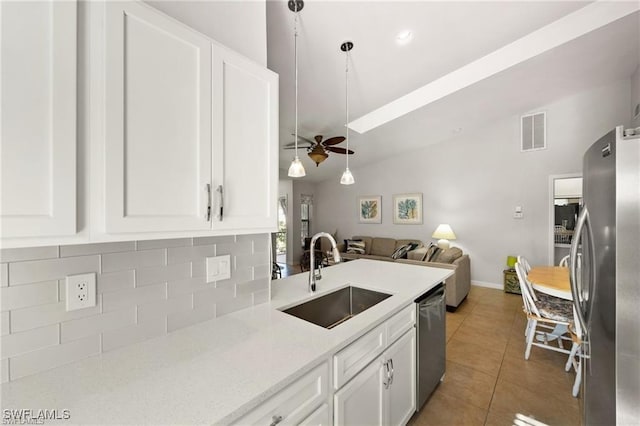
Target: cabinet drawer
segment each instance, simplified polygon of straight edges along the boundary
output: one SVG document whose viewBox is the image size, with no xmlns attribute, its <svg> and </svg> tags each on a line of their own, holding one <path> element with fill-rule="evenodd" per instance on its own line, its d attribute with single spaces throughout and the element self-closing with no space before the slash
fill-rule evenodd
<svg viewBox="0 0 640 426">
<path fill-rule="evenodd" d="M 301 422 L 299 426 L 328 426 L 332 425 L 332 420 L 330 416 L 329 406 L 325 403 L 308 417 Z"/>
<path fill-rule="evenodd" d="M 323 363 L 301 378 L 296 381 L 237 421 L 235 424 L 268 425 L 280 418 L 279 425 L 297 424 L 312 414 L 317 407 L 328 400 L 328 383 L 329 375 L 328 363 Z"/>
<path fill-rule="evenodd" d="M 415 304 L 411 304 L 390 319 L 385 323 L 387 328 L 387 344 L 391 344 L 400 337 L 408 330 L 416 324 L 416 308 Z"/>
<path fill-rule="evenodd" d="M 386 324 L 382 324 L 339 352 L 334 357 L 334 388 L 338 389 L 341 387 L 367 365 L 385 349 L 386 345 Z"/>
</svg>

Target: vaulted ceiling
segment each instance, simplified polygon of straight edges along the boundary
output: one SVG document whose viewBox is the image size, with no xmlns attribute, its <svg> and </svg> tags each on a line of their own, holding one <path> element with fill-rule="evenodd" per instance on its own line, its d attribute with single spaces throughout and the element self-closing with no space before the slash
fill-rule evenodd
<svg viewBox="0 0 640 426">
<path fill-rule="evenodd" d="M 328 137 L 345 135 L 345 54 L 338 49 L 344 40 L 354 41 L 350 62 L 350 127 L 354 127 L 355 120 L 425 86 L 427 91 L 442 93 L 424 105 L 407 109 L 396 118 L 361 134 L 350 130 L 350 148 L 356 152 L 350 159 L 350 168 L 354 170 L 398 153 L 446 141 L 460 134 L 473 134 L 473 129 L 503 117 L 517 115 L 576 92 L 629 77 L 640 64 L 640 12 L 627 13 L 593 29 L 581 29 L 580 35 L 554 46 L 554 39 L 576 31 L 561 26 L 582 26 L 572 16 L 593 6 L 592 2 L 560 1 L 499 2 L 409 1 L 307 1 L 299 16 L 298 58 L 299 64 L 299 134 L 309 139 L 318 134 Z M 280 75 L 280 147 L 293 141 L 294 111 L 293 15 L 285 1 L 267 1 L 268 67 Z M 303 149 L 299 153 L 310 181 L 339 178 L 344 167 L 345 155 L 333 154 L 317 168 Z M 518 60 L 503 69 L 504 57 L 499 56 L 471 70 L 470 64 L 508 51 L 508 46 L 515 41 L 516 50 L 529 48 L 522 37 L 535 38 L 550 47 Z M 454 85 L 443 91 L 438 83 L 454 80 L 452 72 L 462 70 L 475 77 L 458 88 Z M 294 155 L 292 150 L 280 150 L 280 168 L 286 171 Z M 398 45 L 396 35 L 403 30 L 410 30 L 414 39 L 406 45 Z M 494 67 L 496 71 L 480 76 L 476 69 L 486 70 Z M 544 28 L 557 21 L 558 25 Z M 582 20 L 590 24 L 588 16 Z"/>
</svg>

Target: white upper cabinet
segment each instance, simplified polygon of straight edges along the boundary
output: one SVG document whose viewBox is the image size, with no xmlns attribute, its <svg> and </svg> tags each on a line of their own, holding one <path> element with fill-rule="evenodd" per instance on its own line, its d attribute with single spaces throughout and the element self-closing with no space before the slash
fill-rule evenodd
<svg viewBox="0 0 640 426">
<path fill-rule="evenodd" d="M 278 166 L 278 75 L 227 49 L 214 45 L 212 49 L 213 70 L 213 135 L 214 157 L 214 188 L 217 192 L 222 184 L 223 211 L 220 219 L 220 205 L 216 204 L 214 228 L 267 228 L 276 226 Z"/>
<path fill-rule="evenodd" d="M 207 186 L 211 183 L 211 56 L 210 41 L 205 37 L 137 2 L 107 2 L 106 7 L 105 32 L 105 224 L 107 233 L 198 230 L 210 228 L 207 216 L 208 200 Z"/>
<path fill-rule="evenodd" d="M 77 5 L 75 1 L 4 2 L 0 3 L 1 101 L 0 128 L 0 222 L 2 238 L 74 235 L 76 231 L 76 100 Z"/>
</svg>

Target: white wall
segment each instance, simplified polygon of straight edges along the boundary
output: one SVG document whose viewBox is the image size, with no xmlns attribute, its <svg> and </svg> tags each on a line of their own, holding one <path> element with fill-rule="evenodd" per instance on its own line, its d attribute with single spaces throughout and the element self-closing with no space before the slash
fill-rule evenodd
<svg viewBox="0 0 640 426">
<path fill-rule="evenodd" d="M 146 3 L 189 26 L 266 67 L 267 63 L 266 17 L 266 0 L 202 1 L 146 0 Z"/>
<path fill-rule="evenodd" d="M 302 253 L 303 252 L 300 238 L 301 232 L 301 194 L 314 195 L 314 205 L 311 212 L 311 234 L 321 230 L 316 223 L 318 217 L 316 187 L 316 183 L 305 181 L 303 177 L 301 180 L 293 180 L 293 197 L 290 204 L 292 211 L 292 223 L 291 230 L 292 240 L 291 248 L 292 264 L 299 264 Z"/>
<path fill-rule="evenodd" d="M 439 223 L 449 223 L 459 239 L 453 243 L 471 255 L 472 281 L 497 284 L 501 283 L 507 255 L 523 254 L 534 264 L 546 264 L 548 259 L 549 193 L 549 175 L 580 172 L 583 152 L 597 139 L 615 126 L 630 121 L 630 80 L 627 79 L 569 97 L 538 109 L 547 111 L 548 150 L 521 153 L 519 143 L 519 114 L 477 129 L 465 129 L 459 137 L 417 151 L 399 155 L 370 166 L 352 170 L 357 183 L 346 188 L 332 180 L 319 183 L 316 190 L 316 231 L 332 231 L 336 228 L 341 239 L 355 234 L 401 238 L 417 238 L 427 242 Z M 423 192 L 424 220 L 423 225 L 393 225 L 391 212 L 393 193 Z M 357 197 L 361 195 L 382 195 L 382 224 L 357 224 Z M 515 205 L 524 206 L 524 219 L 513 219 Z"/>
</svg>

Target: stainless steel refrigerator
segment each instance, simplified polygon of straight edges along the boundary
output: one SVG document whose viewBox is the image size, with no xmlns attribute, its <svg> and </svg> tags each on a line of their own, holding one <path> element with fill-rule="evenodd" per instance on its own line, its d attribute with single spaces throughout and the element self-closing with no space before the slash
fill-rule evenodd
<svg viewBox="0 0 640 426">
<path fill-rule="evenodd" d="M 583 158 L 583 206 L 577 224 L 571 250 L 571 280 L 573 297 L 579 323 L 583 331 L 584 351 L 582 374 L 581 404 L 583 425 L 613 425 L 640 424 L 640 187 L 640 136 L 623 137 L 623 127 L 619 126 L 601 138 L 588 149 Z"/>
</svg>

